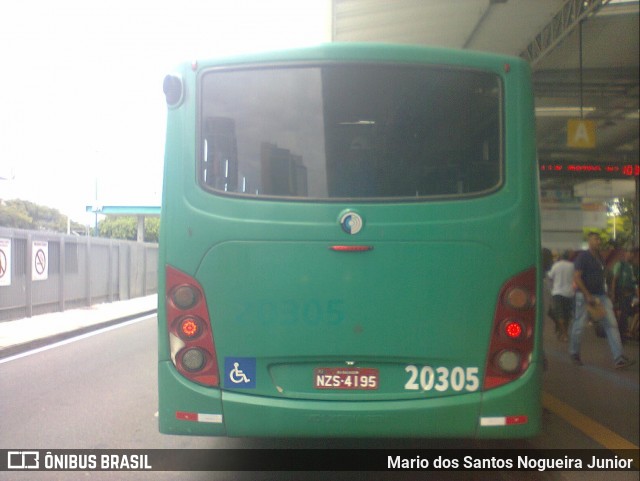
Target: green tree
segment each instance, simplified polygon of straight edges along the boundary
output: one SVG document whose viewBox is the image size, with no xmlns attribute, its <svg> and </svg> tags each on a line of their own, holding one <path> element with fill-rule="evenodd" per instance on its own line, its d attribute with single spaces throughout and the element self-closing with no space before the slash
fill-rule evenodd
<svg viewBox="0 0 640 481">
<path fill-rule="evenodd" d="M 56 209 L 36 204 L 32 202 L 18 199 L 0 200 L 0 226 L 15 228 L 35 230 L 44 230 L 58 232 L 66 232 L 67 228 L 67 216 L 63 215 Z M 84 226 L 76 222 L 71 222 L 71 228 L 76 231 L 84 232 Z"/>
<path fill-rule="evenodd" d="M 145 242 L 150 242 L 157 243 L 159 239 L 160 217 L 146 217 L 145 220 L 145 234 L 144 238 Z"/>
<path fill-rule="evenodd" d="M 0 202 L 0 226 L 24 229 L 35 229 L 35 224 L 33 219 L 29 214 L 22 201 L 12 200 Z"/>
<path fill-rule="evenodd" d="M 103 237 L 128 240 L 136 240 L 137 234 L 137 225 L 135 217 L 129 216 L 108 216 L 99 222 L 98 226 L 99 236 Z"/>
<path fill-rule="evenodd" d="M 128 240 L 137 240 L 137 218 L 134 216 L 108 216 L 99 222 L 98 226 L 99 236 L 103 237 Z M 159 218 L 155 217 L 149 217 L 145 219 L 144 227 L 145 231 L 144 242 L 158 242 L 159 232 Z"/>
</svg>

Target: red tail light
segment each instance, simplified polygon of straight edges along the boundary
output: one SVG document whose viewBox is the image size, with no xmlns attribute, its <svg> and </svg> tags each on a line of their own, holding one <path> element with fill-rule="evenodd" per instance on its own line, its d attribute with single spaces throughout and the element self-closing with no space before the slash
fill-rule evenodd
<svg viewBox="0 0 640 481">
<path fill-rule="evenodd" d="M 517 340 L 521 338 L 525 332 L 521 323 L 517 321 L 507 321 L 504 326 L 504 331 L 507 336 L 511 339 Z"/>
<path fill-rule="evenodd" d="M 219 386 L 219 374 L 209 314 L 203 290 L 199 283 L 192 277 L 170 266 L 166 266 L 166 294 L 165 301 L 167 317 L 167 325 L 170 343 L 172 360 L 178 371 L 187 378 L 195 382 L 209 386 Z"/>
<path fill-rule="evenodd" d="M 534 334 L 536 318 L 536 269 L 532 268 L 509 279 L 503 286 L 499 295 L 486 365 L 484 385 L 485 390 L 497 387 L 517 379 L 525 372 L 529 365 L 534 346 Z"/>
</svg>

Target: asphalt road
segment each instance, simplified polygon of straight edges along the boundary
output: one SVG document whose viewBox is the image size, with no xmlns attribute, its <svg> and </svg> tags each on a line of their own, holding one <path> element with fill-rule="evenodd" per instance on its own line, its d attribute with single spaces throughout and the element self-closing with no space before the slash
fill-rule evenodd
<svg viewBox="0 0 640 481">
<path fill-rule="evenodd" d="M 293 448 L 370 448 L 387 449 L 472 448 L 553 447 L 559 436 L 578 436 L 560 419 L 545 413 L 545 433 L 533 442 L 493 442 L 408 440 L 267 440 L 190 437 L 161 435 L 157 429 L 156 318 L 148 317 L 142 320 L 24 357 L 0 364 L 0 449 L 140 449 Z M 585 479 L 552 472 L 489 473 L 485 472 L 395 473 L 286 473 L 114 472 L 0 472 L 0 480 L 138 479 L 161 480 L 223 480 L 338 479 L 361 480 L 414 479 L 459 479 L 548 480 Z M 635 479 L 624 475 L 633 473 L 617 473 L 612 479 Z"/>
</svg>

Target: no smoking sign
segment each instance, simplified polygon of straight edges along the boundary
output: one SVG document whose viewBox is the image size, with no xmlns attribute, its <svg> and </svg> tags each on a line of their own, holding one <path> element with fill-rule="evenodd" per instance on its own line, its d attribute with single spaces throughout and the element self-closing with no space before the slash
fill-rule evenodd
<svg viewBox="0 0 640 481">
<path fill-rule="evenodd" d="M 0 286 L 11 286 L 11 239 L 6 239 L 2 238 L 4 239 L 0 239 Z"/>
<path fill-rule="evenodd" d="M 32 280 L 35 281 L 48 279 L 48 242 L 44 241 L 33 241 L 32 246 Z"/>
</svg>

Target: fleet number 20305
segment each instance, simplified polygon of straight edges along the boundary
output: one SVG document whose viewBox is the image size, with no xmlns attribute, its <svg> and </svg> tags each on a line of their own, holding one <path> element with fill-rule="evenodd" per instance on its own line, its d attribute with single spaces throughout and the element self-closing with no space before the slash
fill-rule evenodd
<svg viewBox="0 0 640 481">
<path fill-rule="evenodd" d="M 404 370 L 409 374 L 409 378 L 405 385 L 405 390 L 419 390 L 428 391 L 435 390 L 439 392 L 450 390 L 457 392 L 465 391 L 470 392 L 477 391 L 480 385 L 478 371 L 478 367 L 451 367 L 453 368 L 441 367 L 407 365 Z"/>
</svg>

